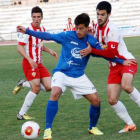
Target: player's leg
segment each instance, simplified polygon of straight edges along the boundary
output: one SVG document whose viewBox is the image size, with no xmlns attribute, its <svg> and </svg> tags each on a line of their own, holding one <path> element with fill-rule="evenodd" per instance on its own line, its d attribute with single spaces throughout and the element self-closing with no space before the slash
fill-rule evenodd
<svg viewBox="0 0 140 140">
<path fill-rule="evenodd" d="M 48 69 L 44 67 L 43 64 L 39 64 L 39 68 L 40 74 L 41 83 L 40 88 L 45 91 L 50 91 L 51 89 L 51 76 L 48 70 L 46 70 Z"/>
<path fill-rule="evenodd" d="M 13 92 L 14 96 L 15 95 L 22 89 L 26 87 L 29 88 L 31 88 L 31 86 L 29 82 L 30 81 L 26 81 L 23 79 L 19 79 L 18 83 L 14 89 Z M 50 90 L 50 84 L 48 83 L 51 83 L 51 77 L 47 77 L 48 80 L 47 81 L 48 86 L 47 84 L 45 88 L 44 86 L 41 82 L 40 86 L 40 89 L 44 91 L 51 91 Z M 44 80 L 43 79 L 43 81 L 44 81 Z M 45 79 L 45 81 L 46 81 L 46 80 Z M 48 90 L 46 90 L 46 89 L 47 89 Z"/>
<path fill-rule="evenodd" d="M 44 89 L 46 91 L 50 91 L 51 89 L 51 77 L 45 77 L 41 79 L 41 89 Z"/>
<path fill-rule="evenodd" d="M 62 93 L 63 92 L 66 90 L 66 87 L 64 86 L 62 81 L 64 81 L 63 78 L 63 74 L 59 72 L 57 72 L 53 75 L 51 85 L 52 89 L 51 91 L 51 95 L 46 108 L 46 123 L 43 139 L 46 140 L 51 140 L 52 136 L 52 127 L 53 121 L 57 113 L 58 109 L 58 100 L 60 96 Z"/>
<path fill-rule="evenodd" d="M 119 98 L 121 91 L 121 85 L 119 84 L 108 84 L 108 98 L 109 104 L 110 104 L 112 108 L 120 118 L 120 119 L 124 121 L 127 125 L 126 125 L 127 127 L 119 131 L 119 133 L 128 132 L 130 127 L 130 130 L 132 127 L 132 129 L 136 127 L 133 121 L 129 115 L 126 108 L 120 100 L 119 102 Z"/>
<path fill-rule="evenodd" d="M 32 117 L 30 117 L 26 114 L 29 109 L 31 106 L 33 102 L 40 90 L 40 79 L 34 79 L 30 81 L 29 80 L 31 87 L 31 89 L 26 96 L 23 104 L 17 116 L 17 119 L 21 120 L 24 119 L 32 119 Z"/>
<path fill-rule="evenodd" d="M 99 135 L 103 135 L 103 132 L 102 132 L 96 127 L 98 120 L 100 116 L 100 100 L 98 96 L 97 92 L 95 93 L 86 95 L 82 95 L 91 103 L 89 113 L 90 121 L 89 128 L 89 132 L 90 134 Z"/>
<path fill-rule="evenodd" d="M 62 93 L 62 91 L 60 87 L 54 87 L 56 86 L 52 87 L 50 99 L 48 102 L 46 109 L 46 123 L 43 139 L 46 140 L 51 140 L 52 136 L 52 127 L 53 121 L 57 113 L 58 109 L 58 100 L 60 96 Z"/>
<path fill-rule="evenodd" d="M 89 127 L 89 133 L 91 134 L 100 135 L 104 134 L 101 131 L 97 129 L 96 125 L 98 121 L 98 119 L 100 115 L 100 100 L 97 93 L 96 89 L 92 83 L 85 74 L 84 75 L 78 78 L 70 78 L 67 84 L 66 82 L 66 85 L 69 85 L 71 91 L 75 99 L 79 99 L 83 97 L 84 97 L 91 103 L 89 111 L 90 122 Z M 72 83 L 71 85 L 69 84 Z"/>
<path fill-rule="evenodd" d="M 41 64 L 38 65 L 38 66 L 40 74 L 41 83 L 40 84 L 40 89 L 44 91 L 50 91 L 51 89 L 51 79 L 50 74 L 46 68 Z M 31 88 L 31 86 L 29 82 L 24 80 L 25 79 L 19 79 L 17 86 L 14 88 L 13 93 L 14 95 L 18 93 L 18 91 L 19 91 L 25 87 Z"/>
<path fill-rule="evenodd" d="M 132 85 L 133 79 L 133 75 L 129 73 L 124 73 L 122 77 L 122 87 L 129 95 L 132 100 L 137 103 L 140 108 L 140 92 Z"/>
</svg>

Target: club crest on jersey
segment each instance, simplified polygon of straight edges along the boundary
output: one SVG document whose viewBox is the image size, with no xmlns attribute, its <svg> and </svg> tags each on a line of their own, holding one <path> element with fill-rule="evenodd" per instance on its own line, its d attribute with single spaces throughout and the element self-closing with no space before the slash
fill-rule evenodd
<svg viewBox="0 0 140 140">
<path fill-rule="evenodd" d="M 32 72 L 32 76 L 35 77 L 36 76 L 36 72 Z"/>
<path fill-rule="evenodd" d="M 82 58 L 79 52 L 80 50 L 80 48 L 75 48 L 71 50 L 71 53 L 74 58 L 82 59 Z"/>
<path fill-rule="evenodd" d="M 43 46 L 43 42 L 40 42 L 39 46 Z"/>
</svg>

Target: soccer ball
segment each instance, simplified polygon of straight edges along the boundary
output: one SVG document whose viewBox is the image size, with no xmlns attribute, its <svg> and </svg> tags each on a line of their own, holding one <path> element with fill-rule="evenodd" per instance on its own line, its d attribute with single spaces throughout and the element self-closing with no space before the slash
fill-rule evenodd
<svg viewBox="0 0 140 140">
<path fill-rule="evenodd" d="M 22 126 L 21 131 L 22 136 L 27 139 L 33 139 L 37 138 L 40 133 L 40 126 L 38 125 L 39 124 L 33 121 L 29 121 L 25 122 Z"/>
</svg>

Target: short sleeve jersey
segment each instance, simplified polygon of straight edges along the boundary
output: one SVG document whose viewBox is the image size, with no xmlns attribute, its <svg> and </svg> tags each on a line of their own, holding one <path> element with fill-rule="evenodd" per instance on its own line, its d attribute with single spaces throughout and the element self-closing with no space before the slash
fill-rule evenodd
<svg viewBox="0 0 140 140">
<path fill-rule="evenodd" d="M 133 55 L 128 51 L 125 43 L 123 40 L 123 39 L 118 30 L 118 27 L 111 21 L 107 21 L 109 22 L 105 25 L 107 26 L 101 27 L 99 27 L 98 24 L 96 24 L 95 29 L 95 33 L 94 37 L 98 39 L 96 40 L 98 40 L 100 45 L 101 45 L 102 49 L 106 49 L 109 47 L 107 46 L 109 42 L 114 42 L 118 43 L 118 45 L 117 52 L 115 56 L 119 58 L 126 59 L 135 59 Z M 116 66 L 117 64 L 118 63 L 110 62 L 110 67 Z M 114 46 L 112 44 L 111 48 L 112 50 Z"/>
<path fill-rule="evenodd" d="M 42 39 L 39 39 L 35 37 L 25 34 L 23 34 L 21 33 L 19 37 L 19 45 L 23 45 L 25 49 L 26 54 L 32 58 L 35 62 L 39 64 L 40 63 L 41 63 L 42 54 L 43 44 Z M 39 28 L 34 27 L 32 23 L 31 23 L 28 28 L 28 29 L 32 30 L 37 31 L 45 32 L 45 28 L 43 26 L 39 26 L 41 27 Z"/>
</svg>

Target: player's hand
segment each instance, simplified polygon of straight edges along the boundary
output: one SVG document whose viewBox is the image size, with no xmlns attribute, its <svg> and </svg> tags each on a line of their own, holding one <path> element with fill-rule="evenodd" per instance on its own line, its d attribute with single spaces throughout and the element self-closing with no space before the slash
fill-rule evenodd
<svg viewBox="0 0 140 140">
<path fill-rule="evenodd" d="M 56 52 L 50 49 L 49 52 L 56 60 L 58 57 Z"/>
<path fill-rule="evenodd" d="M 35 62 L 31 59 L 30 58 L 29 62 L 32 68 L 35 69 L 38 67 L 37 63 Z"/>
<path fill-rule="evenodd" d="M 123 65 L 129 66 L 134 65 L 138 64 L 137 63 L 136 60 L 132 59 L 127 59 L 129 60 L 125 60 L 123 63 Z"/>
<path fill-rule="evenodd" d="M 79 51 L 81 56 L 84 57 L 90 54 L 92 49 L 89 43 L 87 41 L 87 46 L 88 44 L 87 48 L 84 49 Z"/>
<path fill-rule="evenodd" d="M 22 26 L 17 26 L 17 32 L 25 33 L 26 32 L 26 28 Z"/>
</svg>

